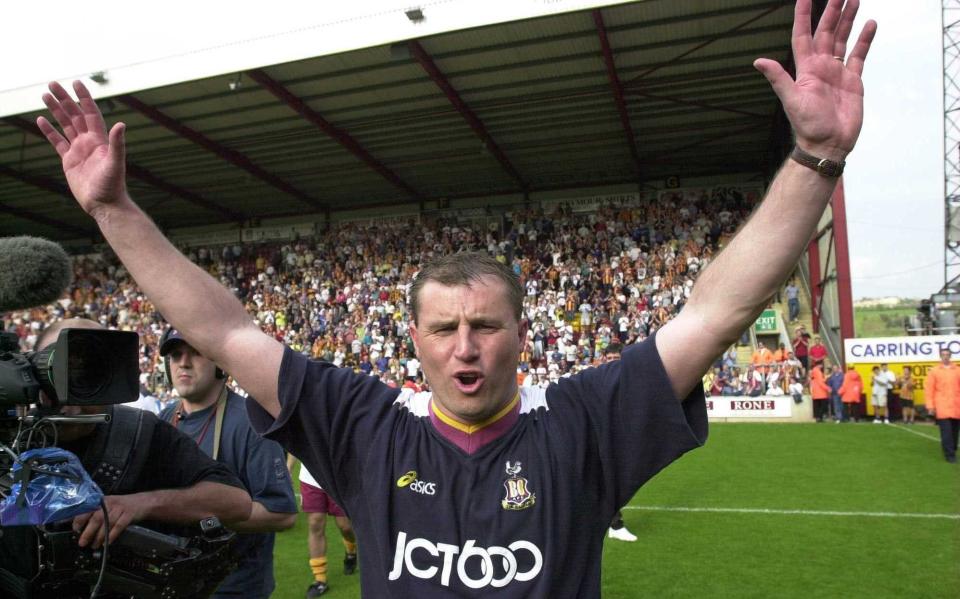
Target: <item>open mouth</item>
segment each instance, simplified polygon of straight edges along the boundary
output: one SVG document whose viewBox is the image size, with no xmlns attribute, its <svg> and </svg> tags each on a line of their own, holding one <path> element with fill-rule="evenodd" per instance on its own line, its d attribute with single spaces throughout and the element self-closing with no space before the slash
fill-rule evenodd
<svg viewBox="0 0 960 599">
<path fill-rule="evenodd" d="M 482 385 L 482 377 L 479 373 L 473 372 L 461 372 L 454 375 L 455 384 L 459 391 L 469 394 L 475 392 Z"/>
</svg>

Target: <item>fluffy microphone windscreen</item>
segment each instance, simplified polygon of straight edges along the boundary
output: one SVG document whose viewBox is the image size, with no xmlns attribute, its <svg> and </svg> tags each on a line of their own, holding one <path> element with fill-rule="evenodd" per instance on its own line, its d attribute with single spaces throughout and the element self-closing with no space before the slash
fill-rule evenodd
<svg viewBox="0 0 960 599">
<path fill-rule="evenodd" d="M 0 313 L 45 305 L 58 299 L 68 287 L 72 279 L 72 268 L 70 259 L 60 245 L 42 238 L 27 236 L 0 238 Z"/>
</svg>

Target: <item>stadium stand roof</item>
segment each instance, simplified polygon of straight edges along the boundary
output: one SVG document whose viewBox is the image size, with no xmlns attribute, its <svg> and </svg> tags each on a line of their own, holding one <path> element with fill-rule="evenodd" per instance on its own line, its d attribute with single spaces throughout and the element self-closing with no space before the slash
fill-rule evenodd
<svg viewBox="0 0 960 599">
<path fill-rule="evenodd" d="M 339 211 L 368 207 L 456 205 L 458 199 L 630 183 L 662 187 L 662 181 L 734 173 L 763 178 L 780 162 L 789 131 L 767 82 L 751 65 L 758 56 L 788 62 L 793 3 L 785 0 L 649 0 L 450 32 L 152 88 L 98 100 L 109 121 L 127 122 L 128 175 L 132 196 L 162 226 L 169 229 L 208 223 L 247 223 L 275 217 L 315 214 L 320 221 Z M 35 234 L 58 240 L 97 239 L 93 224 L 72 201 L 55 155 L 34 125 L 36 112 L 0 117 L 0 235 Z"/>
</svg>

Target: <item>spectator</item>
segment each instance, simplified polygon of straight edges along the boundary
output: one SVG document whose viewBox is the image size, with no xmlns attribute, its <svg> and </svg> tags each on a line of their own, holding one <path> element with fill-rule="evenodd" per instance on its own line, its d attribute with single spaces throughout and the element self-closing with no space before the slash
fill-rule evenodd
<svg viewBox="0 0 960 599">
<path fill-rule="evenodd" d="M 751 397 L 757 397 L 763 394 L 764 388 L 763 376 L 753 365 L 749 365 L 744 376 L 745 379 L 743 384 L 744 394 Z"/>
<path fill-rule="evenodd" d="M 801 404 L 803 400 L 802 396 L 804 389 L 803 379 L 800 370 L 796 369 L 790 373 L 790 382 L 788 386 L 788 390 L 795 404 Z"/>
<path fill-rule="evenodd" d="M 767 379 L 767 385 L 766 394 L 773 396 L 781 396 L 785 394 L 786 382 L 781 365 L 775 364 L 769 368 L 769 373 Z"/>
<path fill-rule="evenodd" d="M 809 358 L 814 366 L 818 364 L 823 365 L 828 355 L 827 349 L 821 340 L 820 336 L 814 336 L 813 343 L 809 348 Z"/>
<path fill-rule="evenodd" d="M 827 380 L 827 384 L 830 389 L 830 394 L 831 404 L 833 411 L 833 415 L 835 422 L 840 423 L 843 419 L 843 404 L 840 391 L 843 385 L 844 379 L 843 373 L 838 365 L 831 366 L 831 373 Z"/>
<path fill-rule="evenodd" d="M 729 369 L 733 369 L 737 364 L 737 351 L 735 346 L 731 346 L 722 356 L 722 365 L 727 367 Z"/>
<path fill-rule="evenodd" d="M 915 383 L 912 377 L 912 371 L 910 366 L 904 366 L 902 376 L 898 379 L 897 384 L 902 412 L 903 420 L 904 424 L 913 424 L 915 421 L 914 397 Z"/>
<path fill-rule="evenodd" d="M 794 371 L 798 372 L 802 376 L 806 374 L 804 370 L 803 366 L 800 361 L 796 357 L 793 351 L 787 351 L 787 359 L 784 363 Z"/>
<path fill-rule="evenodd" d="M 731 371 L 730 376 L 726 379 L 726 384 L 723 391 L 723 395 L 736 396 L 740 396 L 744 394 L 744 392 L 740 369 L 735 366 Z"/>
<path fill-rule="evenodd" d="M 886 378 L 887 384 L 887 414 L 888 418 L 894 418 L 901 410 L 898 392 L 898 378 L 889 368 L 887 362 L 880 365 L 881 370 L 880 375 Z"/>
<path fill-rule="evenodd" d="M 710 396 L 721 396 L 726 385 L 726 376 L 721 368 L 715 368 L 712 376 L 709 381 L 708 392 Z"/>
<path fill-rule="evenodd" d="M 795 328 L 795 335 L 792 341 L 794 353 L 795 357 L 799 360 L 803 367 L 804 371 L 809 371 L 808 357 L 810 336 L 806 331 L 804 326 L 801 325 Z"/>
<path fill-rule="evenodd" d="M 789 321 L 791 324 L 797 321 L 800 309 L 799 298 L 799 290 L 795 283 L 795 279 L 791 279 L 785 290 L 788 306 Z"/>
<path fill-rule="evenodd" d="M 783 363 L 787 361 L 789 357 L 790 353 L 785 347 L 785 343 L 779 343 L 777 350 L 773 351 L 773 356 L 772 358 L 775 363 Z"/>
<path fill-rule="evenodd" d="M 885 374 L 882 374 L 879 366 L 873 366 L 872 371 L 871 383 L 872 389 L 872 405 L 874 409 L 874 423 L 890 423 L 886 413 L 887 407 L 887 394 L 890 384 L 889 380 Z"/>
</svg>

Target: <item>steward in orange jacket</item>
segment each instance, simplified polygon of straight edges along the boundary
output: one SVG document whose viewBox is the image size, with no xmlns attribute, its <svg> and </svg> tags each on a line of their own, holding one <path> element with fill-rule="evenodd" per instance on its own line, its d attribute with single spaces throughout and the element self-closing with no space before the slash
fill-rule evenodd
<svg viewBox="0 0 960 599">
<path fill-rule="evenodd" d="M 812 400 L 814 417 L 817 422 L 822 422 L 828 419 L 830 388 L 827 383 L 820 363 L 814 363 L 814 366 L 810 372 L 809 377 L 809 383 Z"/>
<path fill-rule="evenodd" d="M 827 384 L 821 366 L 817 364 L 811 371 L 809 377 L 811 396 L 813 400 L 824 400 L 830 398 L 830 388 Z"/>
<path fill-rule="evenodd" d="M 770 365 L 774 362 L 774 358 L 772 352 L 764 346 L 763 342 L 758 342 L 758 348 L 752 353 L 751 363 L 755 368 L 765 375 L 768 373 Z"/>
<path fill-rule="evenodd" d="M 926 406 L 927 410 L 935 412 L 936 419 L 960 419 L 960 367 L 952 363 L 946 364 L 942 363 L 930 370 L 926 378 L 924 387 Z M 949 350 L 944 350 L 945 355 Z"/>
<path fill-rule="evenodd" d="M 848 370 L 844 375 L 844 379 L 839 391 L 843 403 L 859 403 L 863 388 L 863 383 L 859 373 L 854 370 L 852 366 L 848 366 Z"/>
</svg>

